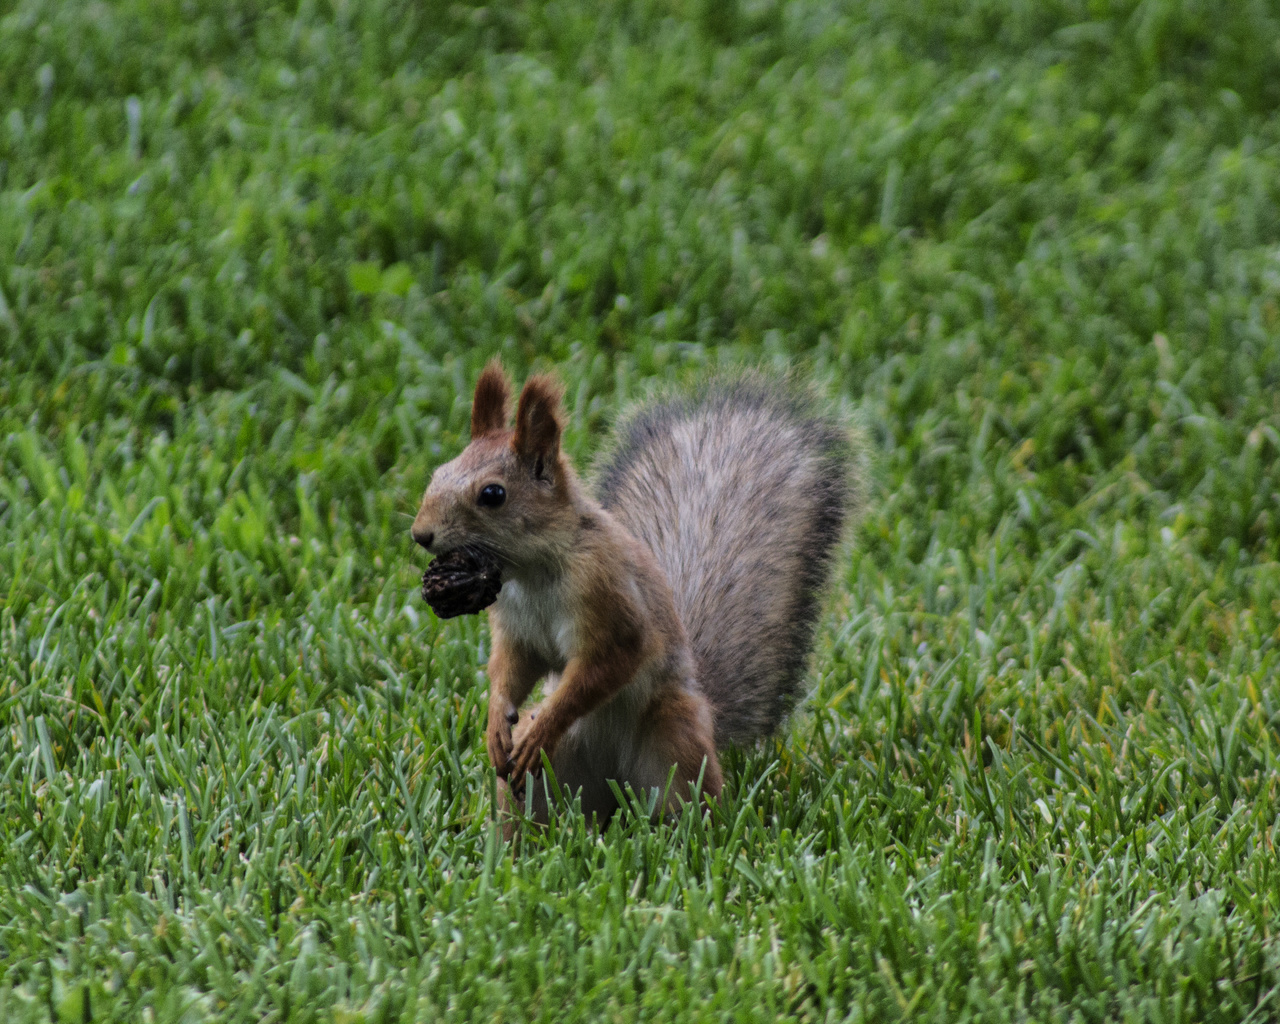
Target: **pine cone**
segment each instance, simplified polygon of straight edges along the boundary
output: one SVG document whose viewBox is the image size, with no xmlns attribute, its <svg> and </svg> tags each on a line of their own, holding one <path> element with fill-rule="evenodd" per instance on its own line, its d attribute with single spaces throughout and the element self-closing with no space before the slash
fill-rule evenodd
<svg viewBox="0 0 1280 1024">
<path fill-rule="evenodd" d="M 501 586 L 501 573 L 499 564 L 489 555 L 475 548 L 464 546 L 436 558 L 424 573 L 422 580 L 422 593 L 425 600 L 439 618 L 445 619 L 467 614 L 474 614 L 489 606 L 497 599 Z"/>
</svg>

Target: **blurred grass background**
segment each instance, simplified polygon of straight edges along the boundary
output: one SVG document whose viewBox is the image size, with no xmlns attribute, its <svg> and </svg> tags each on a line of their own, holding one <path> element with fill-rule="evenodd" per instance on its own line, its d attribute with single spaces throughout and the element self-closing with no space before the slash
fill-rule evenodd
<svg viewBox="0 0 1280 1024">
<path fill-rule="evenodd" d="M 13 1021 L 758 1020 L 1262 1021 L 1280 1013 L 1280 949 L 1276 944 L 1280 590 L 1280 8 L 1262 0 L 925 0 L 415 3 L 0 0 L 0 1018 Z M 407 523 L 432 467 L 464 445 L 472 382 L 494 352 L 515 371 L 553 366 L 568 385 L 570 450 L 584 464 L 620 408 L 654 383 L 741 361 L 795 366 L 862 419 L 876 451 L 872 499 L 819 636 L 812 698 L 777 742 L 725 757 L 729 785 L 717 814 L 663 829 L 633 818 L 595 835 L 574 815 L 512 850 L 495 837 L 483 744 L 486 630 L 481 618 L 438 623 L 420 601 Z"/>
</svg>

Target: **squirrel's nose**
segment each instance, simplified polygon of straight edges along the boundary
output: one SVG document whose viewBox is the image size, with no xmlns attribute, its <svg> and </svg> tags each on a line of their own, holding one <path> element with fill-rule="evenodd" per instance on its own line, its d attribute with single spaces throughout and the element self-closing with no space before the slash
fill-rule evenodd
<svg viewBox="0 0 1280 1024">
<path fill-rule="evenodd" d="M 431 530 L 420 528 L 415 524 L 411 529 L 411 535 L 413 540 L 425 549 L 430 551 L 434 540 L 434 532 Z"/>
</svg>

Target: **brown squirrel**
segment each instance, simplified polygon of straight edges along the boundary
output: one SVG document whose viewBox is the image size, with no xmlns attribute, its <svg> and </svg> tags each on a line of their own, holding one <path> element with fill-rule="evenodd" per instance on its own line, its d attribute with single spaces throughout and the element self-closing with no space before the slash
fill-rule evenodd
<svg viewBox="0 0 1280 1024">
<path fill-rule="evenodd" d="M 509 810 L 546 753 L 562 790 L 580 795 L 583 812 L 607 821 L 618 805 L 609 780 L 640 793 L 666 793 L 659 812 L 675 810 L 697 788 L 714 798 L 723 786 L 716 748 L 768 735 L 794 705 L 832 557 L 856 499 L 850 436 L 784 383 L 750 375 L 643 407 L 623 424 L 597 469 L 594 495 L 584 487 L 560 448 L 564 417 L 559 384 L 546 374 L 529 377 L 519 397 L 513 429 L 509 424 L 510 384 L 496 359 L 484 369 L 474 392 L 470 443 L 458 457 L 435 470 L 412 527 L 412 539 L 436 556 L 466 546 L 487 552 L 501 567 L 502 586 L 490 611 L 491 646 L 487 751 L 500 777 L 499 801 Z M 544 676 L 549 696 L 522 722 L 518 710 Z M 546 788 L 536 786 L 535 817 L 546 820 Z"/>
</svg>

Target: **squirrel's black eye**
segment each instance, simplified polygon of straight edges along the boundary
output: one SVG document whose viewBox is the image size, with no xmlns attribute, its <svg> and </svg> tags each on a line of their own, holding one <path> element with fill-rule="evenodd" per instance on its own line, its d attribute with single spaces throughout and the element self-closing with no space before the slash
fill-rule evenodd
<svg viewBox="0 0 1280 1024">
<path fill-rule="evenodd" d="M 495 484 L 485 485 L 478 495 L 478 504 L 484 507 L 496 508 L 502 505 L 505 501 L 506 496 L 505 490 L 501 485 Z"/>
</svg>

